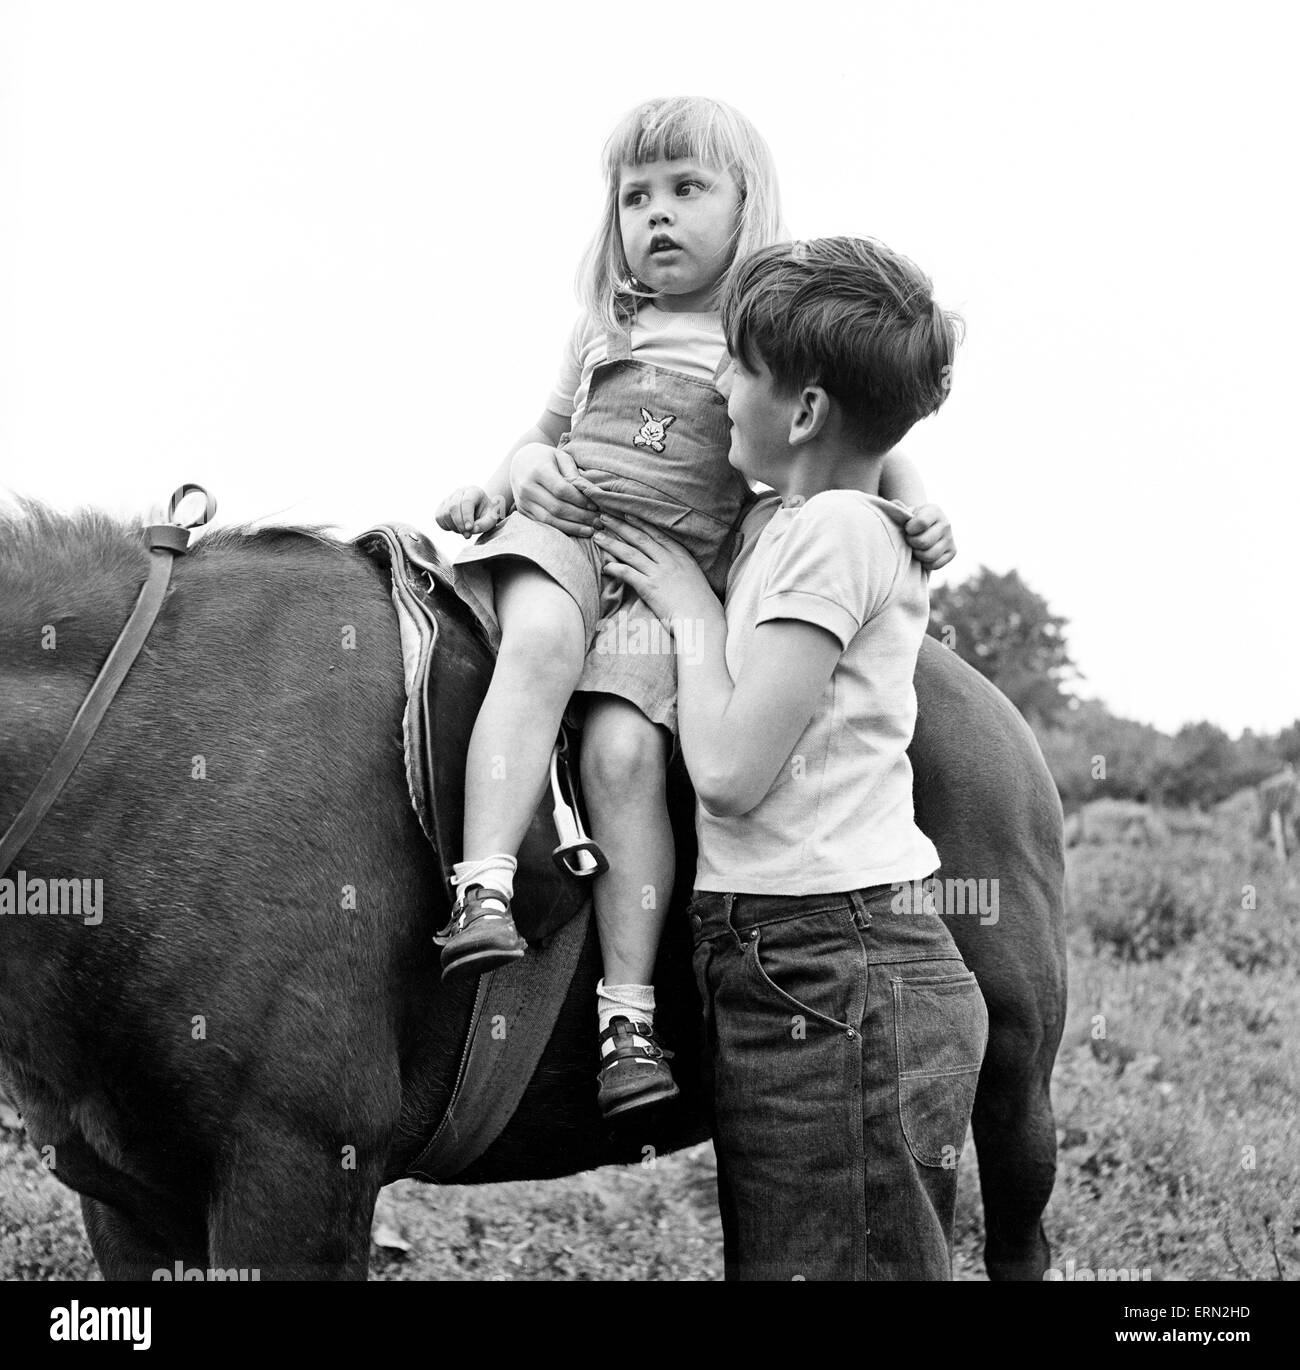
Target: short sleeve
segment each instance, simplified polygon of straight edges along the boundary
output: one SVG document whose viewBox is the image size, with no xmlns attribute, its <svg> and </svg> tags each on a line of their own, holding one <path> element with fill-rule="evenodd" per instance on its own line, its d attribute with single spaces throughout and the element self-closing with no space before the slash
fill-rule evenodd
<svg viewBox="0 0 1300 1370">
<path fill-rule="evenodd" d="M 815 498 L 796 512 L 773 555 L 754 623 L 789 618 L 811 623 L 832 633 L 844 650 L 889 597 L 902 567 L 906 545 L 885 517 L 858 496 L 834 494 Z"/>
<path fill-rule="evenodd" d="M 565 345 L 559 373 L 554 387 L 546 403 L 546 408 L 552 412 L 570 417 L 575 411 L 575 400 L 581 380 L 583 352 L 589 340 L 590 324 L 588 316 L 584 314 L 576 322 Z"/>
</svg>

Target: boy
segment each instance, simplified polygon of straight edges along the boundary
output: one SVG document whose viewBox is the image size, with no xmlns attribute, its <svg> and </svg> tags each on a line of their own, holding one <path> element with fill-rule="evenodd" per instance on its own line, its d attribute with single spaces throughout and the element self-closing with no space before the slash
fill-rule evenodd
<svg viewBox="0 0 1300 1370">
<path fill-rule="evenodd" d="M 884 454 L 945 399 L 958 328 L 932 300 L 930 282 L 910 261 L 869 240 L 835 238 L 763 249 L 737 266 L 723 306 L 728 348 L 736 364 L 729 401 L 732 465 L 778 492 L 750 515 L 728 586 L 725 615 L 689 555 L 663 537 L 606 516 L 597 540 L 615 560 L 608 566 L 668 622 L 693 621 L 693 653 L 678 656 L 679 740 L 698 795 L 699 864 L 691 912 L 712 1082 L 727 1278 L 949 1279 L 956 1175 L 987 1035 L 987 1015 L 979 989 L 937 913 L 899 917 L 890 909 L 899 886 L 934 873 L 939 855 L 913 822 L 909 744 L 915 719 L 914 670 L 928 615 L 927 581 L 899 530 L 907 515 L 877 495 Z"/>
</svg>

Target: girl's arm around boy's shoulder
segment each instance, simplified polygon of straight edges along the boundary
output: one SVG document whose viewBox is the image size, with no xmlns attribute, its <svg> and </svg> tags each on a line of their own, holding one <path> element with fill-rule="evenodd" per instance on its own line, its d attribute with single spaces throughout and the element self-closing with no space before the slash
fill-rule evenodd
<svg viewBox="0 0 1300 1370">
<path fill-rule="evenodd" d="M 914 462 L 898 449 L 893 449 L 883 460 L 880 477 L 880 496 L 884 500 L 905 506 L 909 517 L 898 520 L 914 556 L 928 572 L 937 570 L 951 562 L 957 553 L 950 522 L 943 510 L 935 503 L 928 501 L 924 483 Z"/>
</svg>

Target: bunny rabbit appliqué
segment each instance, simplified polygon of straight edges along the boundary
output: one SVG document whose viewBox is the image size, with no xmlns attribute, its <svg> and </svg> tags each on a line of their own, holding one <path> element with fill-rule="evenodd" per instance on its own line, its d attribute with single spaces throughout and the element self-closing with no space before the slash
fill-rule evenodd
<svg viewBox="0 0 1300 1370">
<path fill-rule="evenodd" d="M 644 423 L 633 439 L 634 445 L 648 448 L 656 453 L 663 453 L 665 449 L 664 440 L 668 427 L 675 422 L 676 416 L 670 414 L 656 420 L 646 408 L 640 407 L 640 413 Z"/>
</svg>

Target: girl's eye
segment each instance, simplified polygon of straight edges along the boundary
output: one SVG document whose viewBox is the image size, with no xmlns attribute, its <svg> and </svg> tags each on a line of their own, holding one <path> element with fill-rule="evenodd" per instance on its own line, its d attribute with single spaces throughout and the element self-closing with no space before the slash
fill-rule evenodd
<svg viewBox="0 0 1300 1370">
<path fill-rule="evenodd" d="M 644 191 L 632 191 L 625 194 L 623 200 L 623 204 L 627 207 L 633 208 L 638 207 L 645 202 L 648 197 Z"/>
<path fill-rule="evenodd" d="M 686 197 L 694 191 L 701 192 L 706 188 L 701 181 L 694 180 L 689 180 L 679 183 L 677 189 L 677 194 L 681 197 Z"/>
</svg>

